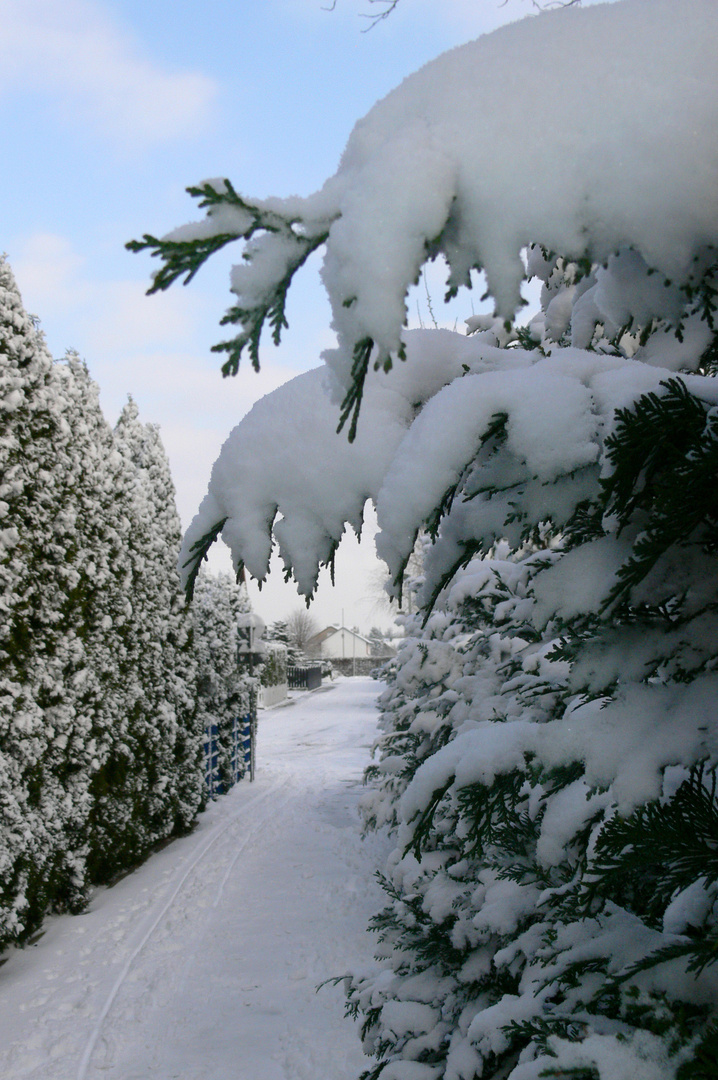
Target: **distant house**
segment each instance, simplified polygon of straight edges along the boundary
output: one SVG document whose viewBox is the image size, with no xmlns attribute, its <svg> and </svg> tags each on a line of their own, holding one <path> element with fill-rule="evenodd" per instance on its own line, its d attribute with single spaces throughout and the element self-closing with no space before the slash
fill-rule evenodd
<svg viewBox="0 0 718 1080">
<path fill-rule="evenodd" d="M 367 638 L 346 627 L 335 625 L 331 625 L 309 639 L 306 644 L 305 649 L 308 657 L 325 659 L 358 659 L 371 657 L 372 642 Z"/>
</svg>

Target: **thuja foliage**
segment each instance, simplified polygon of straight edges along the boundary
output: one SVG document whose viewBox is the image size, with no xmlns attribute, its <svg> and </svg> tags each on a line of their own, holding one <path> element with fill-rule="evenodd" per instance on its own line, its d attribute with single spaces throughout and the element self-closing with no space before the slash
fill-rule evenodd
<svg viewBox="0 0 718 1080">
<path fill-rule="evenodd" d="M 618 581 L 610 596 L 611 601 L 619 600 L 640 584 L 662 556 L 675 544 L 682 549 L 699 545 L 709 554 L 718 550 L 718 496 L 714 479 L 718 468 L 718 416 L 713 406 L 690 393 L 683 381 L 675 378 L 665 382 L 661 392 L 645 395 L 629 410 L 617 410 L 615 430 L 606 441 L 607 457 L 613 469 L 610 479 L 605 481 L 603 503 L 609 513 L 615 514 L 621 528 L 628 528 L 639 513 L 645 514 L 646 527 L 634 543 L 632 555 L 618 572 Z"/>
<path fill-rule="evenodd" d="M 48 911 L 81 910 L 92 885 L 109 880 L 143 858 L 159 842 L 190 829 L 204 800 L 202 687 L 215 676 L 220 653 L 197 648 L 197 631 L 183 598 L 176 568 L 181 532 L 168 463 L 156 427 L 141 423 L 134 402 L 128 402 L 114 431 L 101 414 L 97 389 L 81 360 L 73 354 L 55 363 L 23 306 L 9 266 L 0 263 L 0 675 L 0 946 L 23 940 L 37 928 Z M 229 621 L 225 652 L 232 649 L 237 628 Z M 234 702 L 237 686 L 224 694 Z"/>
<path fill-rule="evenodd" d="M 181 277 L 187 284 L 210 256 L 228 244 L 240 239 L 248 242 L 244 257 L 247 263 L 261 262 L 262 248 L 249 244 L 258 234 L 271 233 L 282 256 L 270 270 L 270 281 L 254 303 L 241 303 L 232 306 L 221 321 L 221 325 L 240 325 L 237 336 L 212 346 L 213 351 L 229 353 L 222 369 L 224 376 L 237 374 L 243 350 L 247 349 L 254 369 L 259 369 L 259 347 L 265 324 L 269 326 L 274 344 L 279 344 L 282 331 L 288 326 L 285 313 L 288 291 L 294 276 L 311 254 L 327 241 L 327 222 L 323 227 L 309 226 L 302 219 L 241 198 L 228 179 L 187 188 L 188 193 L 199 200 L 199 208 L 208 208 L 208 217 L 215 227 L 226 218 L 227 228 L 202 238 L 185 239 L 182 232 L 160 239 L 146 233 L 142 240 L 129 242 L 126 247 L 133 252 L 148 250 L 164 264 L 155 275 L 150 293 L 164 290 Z"/>
<path fill-rule="evenodd" d="M 128 524 L 117 566 L 116 586 L 124 606 L 124 617 L 115 628 L 123 679 L 123 696 L 116 713 L 115 736 L 108 756 L 92 778 L 92 852 L 89 863 L 93 880 L 103 880 L 140 860 L 154 841 L 189 830 L 203 799 L 201 745 L 203 730 L 196 705 L 197 660 L 193 646 L 191 621 L 179 587 L 176 563 L 181 536 L 173 483 L 157 427 L 141 423 L 136 405 L 130 398 L 110 436 L 117 467 L 131 498 L 124 511 Z"/>
<path fill-rule="evenodd" d="M 198 578 L 191 612 L 194 637 L 194 653 L 198 666 L 198 677 L 196 689 L 198 724 L 201 731 L 215 730 L 214 744 L 217 755 L 214 790 L 227 791 L 234 782 L 232 759 L 237 756 L 235 720 L 256 714 L 258 680 L 248 676 L 238 665 L 238 617 L 251 609 L 245 586 L 238 586 L 228 574 L 213 575 L 203 571 Z"/>
<path fill-rule="evenodd" d="M 718 618 L 715 478 L 718 452 L 714 383 L 689 373 L 668 377 L 614 412 L 604 431 L 599 462 L 562 478 L 561 512 L 536 527 L 537 484 L 508 466 L 511 450 L 504 439 L 485 452 L 495 425 L 426 524 L 434 541 L 425 554 L 425 608 L 407 627 L 407 638 L 387 673 L 377 760 L 367 772 L 366 820 L 369 827 L 389 826 L 398 843 L 384 879 L 387 906 L 375 919 L 377 970 L 349 980 L 348 1012 L 362 1020 L 364 1048 L 377 1059 L 363 1079 L 400 1075 L 403 1062 L 420 1078 L 630 1077 L 646 1067 L 658 1078 L 715 1075 L 718 986 L 718 795 L 715 718 Z M 452 514 L 477 497 L 497 506 L 507 488 L 491 483 L 491 471 L 511 479 L 511 502 L 502 521 L 513 542 L 495 541 L 501 524 L 449 559 Z M 618 347 L 595 337 L 604 354 Z"/>
<path fill-rule="evenodd" d="M 268 687 L 280 686 L 287 683 L 288 648 L 286 643 L 282 643 L 279 639 L 275 638 L 270 642 L 266 642 L 266 652 L 261 666 L 260 680 L 263 687 Z"/>
</svg>

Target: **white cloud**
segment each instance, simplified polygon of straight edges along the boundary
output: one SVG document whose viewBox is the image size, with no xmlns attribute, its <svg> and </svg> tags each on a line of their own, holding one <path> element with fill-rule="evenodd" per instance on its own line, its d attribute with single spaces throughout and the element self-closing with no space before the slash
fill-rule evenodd
<svg viewBox="0 0 718 1080">
<path fill-rule="evenodd" d="M 107 281 L 91 276 L 86 258 L 78 254 L 67 238 L 53 233 L 35 233 L 23 241 L 18 249 L 10 252 L 10 260 L 26 305 L 41 318 L 43 325 L 57 327 L 72 326 L 71 336 L 60 342 L 55 332 L 50 343 L 52 351 L 59 355 L 68 347 L 77 347 L 80 339 L 87 354 L 124 354 L 129 357 L 136 351 L 157 347 L 186 349 L 206 306 L 206 298 L 197 290 L 187 292 L 180 288 L 157 294 L 150 298 L 146 296 L 147 281 L 131 280 Z"/>
<path fill-rule="evenodd" d="M 147 348 L 159 345 L 175 349 L 180 342 L 184 347 L 195 331 L 202 304 L 202 295 L 189 293 L 178 288 L 173 291 L 158 293 L 148 298 L 146 294 L 146 282 L 130 281 L 117 281 L 96 286 L 102 298 L 101 305 L 86 327 L 87 348 L 91 353 L 133 347 Z"/>
<path fill-rule="evenodd" d="M 109 13 L 95 0 L 0 0 L 0 91 L 24 90 L 49 92 L 66 123 L 76 123 L 78 117 L 90 122 L 109 138 L 129 146 L 189 136 L 200 131 L 208 124 L 217 84 L 202 73 L 165 71 L 142 54 L 141 45 L 113 21 Z"/>
</svg>

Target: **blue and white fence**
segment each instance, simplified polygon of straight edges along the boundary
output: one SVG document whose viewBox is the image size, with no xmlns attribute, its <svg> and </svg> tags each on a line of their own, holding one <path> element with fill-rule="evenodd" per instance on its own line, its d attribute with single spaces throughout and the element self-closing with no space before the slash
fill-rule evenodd
<svg viewBox="0 0 718 1080">
<path fill-rule="evenodd" d="M 256 724 L 256 715 L 250 712 L 246 716 L 233 718 L 229 732 L 229 761 L 222 743 L 223 741 L 218 724 L 213 724 L 205 731 L 205 780 L 210 799 L 225 793 L 236 783 L 247 775 L 253 782 L 255 771 Z"/>
<path fill-rule="evenodd" d="M 223 792 L 224 788 L 221 777 L 220 764 L 219 730 L 217 725 L 213 724 L 206 729 L 204 741 L 205 753 L 205 782 L 210 798 L 214 798 Z"/>
</svg>

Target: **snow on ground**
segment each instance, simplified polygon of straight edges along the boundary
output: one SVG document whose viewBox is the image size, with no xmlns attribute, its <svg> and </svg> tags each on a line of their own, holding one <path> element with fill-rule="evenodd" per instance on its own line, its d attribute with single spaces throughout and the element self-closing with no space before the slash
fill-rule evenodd
<svg viewBox="0 0 718 1080">
<path fill-rule="evenodd" d="M 380 837 L 361 841 L 357 807 L 363 771 L 376 730 L 378 684 L 370 679 L 343 679 L 310 695 L 296 695 L 292 705 L 260 713 L 257 780 L 242 782 L 206 811 L 193 835 L 172 843 L 111 889 L 99 889 L 83 915 L 50 918 L 38 943 L 13 952 L 0 970 L 0 1078 L 11 1080 L 353 1080 L 366 1064 L 353 1023 L 343 1017 L 343 986 L 317 985 L 369 960 L 375 943 L 364 927 L 381 902 L 373 874 L 386 852 Z"/>
</svg>

